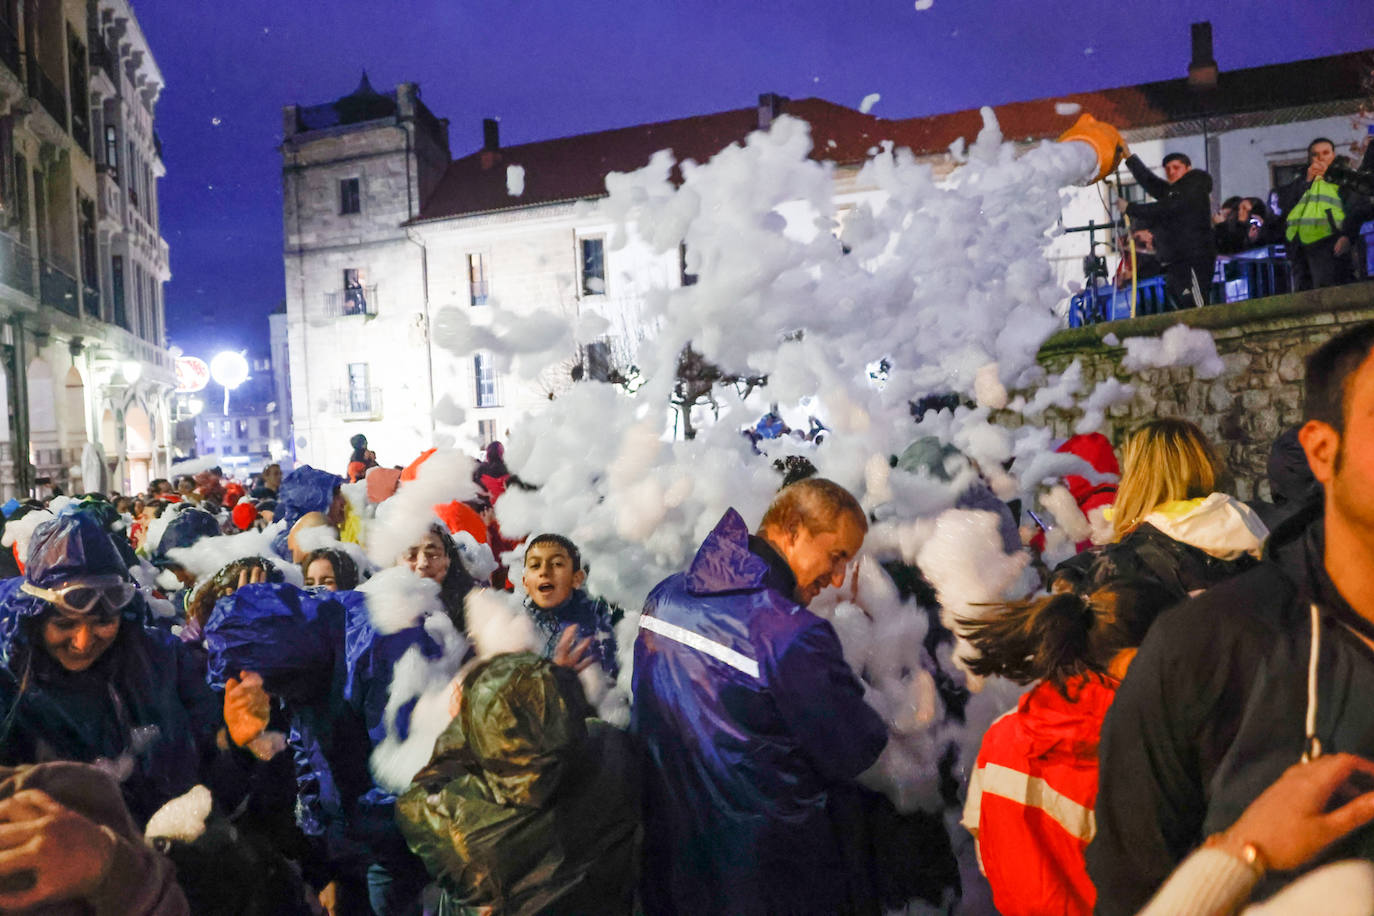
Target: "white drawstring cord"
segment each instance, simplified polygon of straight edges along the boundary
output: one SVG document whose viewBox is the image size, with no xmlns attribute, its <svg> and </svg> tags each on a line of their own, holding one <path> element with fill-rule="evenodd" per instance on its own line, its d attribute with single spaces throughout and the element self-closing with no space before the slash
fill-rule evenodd
<svg viewBox="0 0 1374 916">
<path fill-rule="evenodd" d="M 1303 763 L 1309 763 L 1319 758 L 1322 753 L 1321 744 L 1316 734 L 1316 723 L 1318 700 L 1318 663 L 1320 647 L 1320 622 L 1318 605 L 1314 602 L 1309 607 L 1311 631 L 1307 692 L 1307 701 L 1304 750 L 1301 758 Z"/>
</svg>

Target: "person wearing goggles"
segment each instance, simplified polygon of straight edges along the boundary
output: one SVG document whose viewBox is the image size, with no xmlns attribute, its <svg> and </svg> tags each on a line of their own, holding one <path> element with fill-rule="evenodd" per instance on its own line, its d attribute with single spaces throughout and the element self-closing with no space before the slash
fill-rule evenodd
<svg viewBox="0 0 1374 916">
<path fill-rule="evenodd" d="M 36 528 L 28 547 L 24 577 L 0 582 L 0 665 L 17 690 L 0 719 L 0 765 L 21 765 L 56 759 L 105 765 L 120 774 L 123 798 L 140 826 L 163 804 L 207 779 L 220 755 L 242 757 L 244 770 L 252 768 L 252 756 L 216 739 L 225 726 L 221 699 L 205 682 L 204 660 L 169 632 L 147 626 L 148 604 L 131 581 L 125 560 L 96 515 L 83 508 L 69 507 Z"/>
<path fill-rule="evenodd" d="M 90 667 L 107 651 L 117 638 L 120 626 L 120 611 L 132 601 L 136 588 L 132 583 L 114 576 L 100 576 L 91 580 L 71 582 L 52 589 L 36 585 L 26 580 L 20 586 L 20 591 L 50 604 L 54 610 L 43 619 L 41 637 L 44 648 L 67 671 L 83 671 Z"/>
</svg>

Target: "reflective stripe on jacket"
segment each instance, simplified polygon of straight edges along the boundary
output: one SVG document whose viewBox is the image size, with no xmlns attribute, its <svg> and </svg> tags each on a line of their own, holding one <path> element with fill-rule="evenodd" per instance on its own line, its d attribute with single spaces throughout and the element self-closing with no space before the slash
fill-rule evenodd
<svg viewBox="0 0 1374 916">
<path fill-rule="evenodd" d="M 1068 680 L 1069 701 L 1053 684 L 1044 681 L 1022 696 L 1016 709 L 995 722 L 986 732 L 970 782 L 962 823 L 975 837 L 980 866 L 989 880 L 998 912 L 1006 916 L 1046 916 L 1058 914 L 1090 916 L 1097 894 L 1087 874 L 1084 853 L 1096 830 L 1094 809 L 1098 784 L 1097 748 L 1102 720 L 1115 695 L 1116 680 L 1081 676 Z"/>
<path fill-rule="evenodd" d="M 1287 240 L 1309 245 L 1336 234 L 1345 219 L 1345 212 L 1339 196 L 1338 186 L 1319 178 L 1314 180 L 1288 215 L 1286 234 Z"/>
</svg>

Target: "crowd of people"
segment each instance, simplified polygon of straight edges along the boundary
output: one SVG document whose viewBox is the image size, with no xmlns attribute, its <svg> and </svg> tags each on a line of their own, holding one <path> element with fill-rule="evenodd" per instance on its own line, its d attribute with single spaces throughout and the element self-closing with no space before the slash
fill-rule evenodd
<svg viewBox="0 0 1374 916">
<path fill-rule="evenodd" d="M 952 907 L 961 886 L 945 821 L 896 806 L 874 787 L 897 742 L 819 598 L 858 586 L 855 566 L 874 518 L 847 489 L 792 461 L 756 527 L 728 509 L 682 571 L 660 582 L 633 616 L 591 591 L 584 552 L 565 532 L 541 532 L 517 542 L 502 536 L 493 508 L 520 481 L 495 442 L 477 462 L 431 449 L 406 467 L 384 467 L 358 440 L 345 476 L 306 466 L 237 483 L 210 469 L 132 498 L 104 494 L 6 505 L 4 539 L 12 573 L 0 589 L 0 911 L 60 904 L 119 913 L 877 914 L 916 899 Z M 1224 914 L 1267 896 L 1266 912 L 1374 913 L 1374 743 L 1362 690 L 1374 677 L 1374 323 L 1343 331 L 1309 357 L 1303 424 L 1275 441 L 1269 500 L 1246 503 L 1227 493 L 1225 465 L 1198 427 L 1182 418 L 1149 420 L 1115 449 L 1100 433 L 1071 437 L 1058 450 L 1079 459 L 1061 486 L 1082 524 L 1057 532 L 1029 505 L 1002 503 L 974 464 L 939 437 L 923 436 L 890 461 L 894 470 L 957 487 L 954 512 L 990 513 L 1000 549 L 1036 555 L 1039 586 L 1020 598 L 942 618 L 937 570 L 887 565 L 884 573 L 931 614 L 927 647 L 958 642 L 970 684 L 997 677 L 1028 688 L 986 732 L 970 772 L 943 760 L 944 792 L 958 805 L 1000 914 Z M 628 694 L 624 719 L 613 712 L 617 678 Z M 950 697 L 969 694 L 938 670 Z M 460 483 L 467 498 L 433 502 Z"/>
<path fill-rule="evenodd" d="M 1124 146 L 1125 162 L 1135 181 L 1152 200 L 1132 202 L 1123 197 L 1117 201 L 1119 210 L 1127 217 L 1133 256 L 1122 258 L 1119 283 L 1163 275 L 1170 308 L 1192 307 L 1209 303 L 1218 255 L 1232 256 L 1257 249 L 1281 246 L 1291 269 L 1291 288 L 1296 291 L 1339 285 L 1368 277 L 1366 245 L 1360 229 L 1374 217 L 1374 200 L 1364 190 L 1374 179 L 1374 145 L 1366 153 L 1357 170 L 1367 175 L 1363 183 L 1346 179 L 1355 166 L 1348 156 L 1338 155 L 1333 141 L 1320 136 L 1308 144 L 1305 169 L 1284 186 L 1272 189 L 1267 198 L 1231 196 L 1213 213 L 1211 198 L 1214 183 L 1208 173 L 1194 166 L 1186 154 L 1172 151 L 1163 158 L 1164 178 L 1156 175 Z"/>
</svg>

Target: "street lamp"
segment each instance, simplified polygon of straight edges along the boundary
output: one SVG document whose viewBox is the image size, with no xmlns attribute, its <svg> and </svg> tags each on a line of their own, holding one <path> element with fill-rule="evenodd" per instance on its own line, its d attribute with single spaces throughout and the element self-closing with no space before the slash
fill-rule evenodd
<svg viewBox="0 0 1374 916">
<path fill-rule="evenodd" d="M 230 392 L 240 386 L 249 377 L 249 365 L 243 351 L 222 351 L 212 358 L 210 365 L 211 378 L 225 389 L 224 414 L 228 414 Z"/>
<path fill-rule="evenodd" d="M 121 367 L 121 373 L 129 385 L 136 384 L 141 376 L 142 370 L 142 364 L 136 360 L 128 360 L 123 363 Z"/>
</svg>

